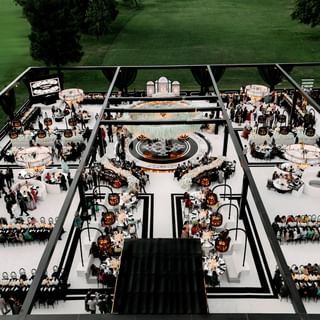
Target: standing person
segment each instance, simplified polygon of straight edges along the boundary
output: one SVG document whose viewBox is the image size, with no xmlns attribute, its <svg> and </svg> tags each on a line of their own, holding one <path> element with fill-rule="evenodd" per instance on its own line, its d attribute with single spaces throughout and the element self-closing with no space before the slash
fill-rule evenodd
<svg viewBox="0 0 320 320">
<path fill-rule="evenodd" d="M 61 159 L 61 168 L 63 173 L 68 174 L 69 172 L 69 167 L 65 160 L 64 156 L 62 156 Z"/>
<path fill-rule="evenodd" d="M 12 168 L 8 168 L 8 172 L 10 176 L 11 182 L 11 186 L 14 182 L 14 178 L 13 169 Z"/>
<path fill-rule="evenodd" d="M 83 137 L 85 141 L 89 141 L 89 140 L 91 133 L 89 127 L 87 126 L 83 134 Z"/>
<path fill-rule="evenodd" d="M 60 186 L 63 191 L 66 191 L 68 189 L 67 185 L 67 181 L 64 175 L 65 174 L 61 174 L 59 175 L 60 179 Z"/>
<path fill-rule="evenodd" d="M 35 201 L 32 195 L 29 191 L 24 191 L 23 197 L 24 195 L 24 200 L 26 204 L 27 209 L 32 210 L 36 209 L 36 206 Z"/>
<path fill-rule="evenodd" d="M 96 297 L 90 297 L 90 298 L 87 302 L 89 310 L 92 313 L 90 314 L 95 314 L 96 312 L 96 308 L 97 302 L 95 298 Z"/>
<path fill-rule="evenodd" d="M 84 119 L 82 111 L 80 114 L 80 122 L 82 130 L 85 130 L 86 128 L 85 120 Z"/>
<path fill-rule="evenodd" d="M 88 191 L 87 178 L 87 173 L 82 173 L 80 177 L 80 179 L 83 185 L 84 191 Z"/>
<path fill-rule="evenodd" d="M 89 188 L 90 189 L 92 189 L 94 184 L 93 181 L 93 177 L 91 173 L 91 172 L 90 170 L 87 174 L 86 181 Z"/>
<path fill-rule="evenodd" d="M 88 313 L 90 311 L 89 309 L 88 302 L 90 299 L 92 292 L 92 290 L 89 290 L 86 295 L 85 298 L 85 309 Z"/>
<path fill-rule="evenodd" d="M 52 115 L 53 119 L 54 118 L 56 110 L 55 107 L 55 105 L 52 105 L 51 109 Z"/>
<path fill-rule="evenodd" d="M 142 192 L 146 193 L 145 187 L 145 183 L 143 179 L 140 179 L 139 182 L 139 186 L 140 192 Z"/>
<path fill-rule="evenodd" d="M 69 172 L 68 171 L 67 178 L 69 186 L 71 186 L 73 179 L 71 177 L 71 173 Z"/>
<path fill-rule="evenodd" d="M 109 125 L 108 128 L 107 132 L 108 138 L 110 143 L 113 142 L 113 134 L 112 125 Z"/>
<path fill-rule="evenodd" d="M 57 150 L 58 159 L 62 156 L 62 152 L 63 148 L 61 141 L 57 139 L 55 142 L 55 147 Z"/>
<path fill-rule="evenodd" d="M 120 137 L 120 144 L 122 153 L 123 152 L 125 151 L 125 137 L 122 133 Z"/>
<path fill-rule="evenodd" d="M 91 173 L 92 173 L 92 175 L 94 187 L 97 187 L 98 183 L 98 178 L 97 173 L 95 169 L 93 169 Z"/>
<path fill-rule="evenodd" d="M 8 188 L 11 188 L 12 185 L 11 174 L 9 170 L 10 169 L 6 169 L 4 176 L 5 178 L 6 184 Z"/>
<path fill-rule="evenodd" d="M 39 119 L 38 121 L 38 126 L 39 130 L 43 130 L 43 125 Z"/>
<path fill-rule="evenodd" d="M 0 295 L 0 308 L 1 312 L 3 315 L 7 314 L 10 310 L 10 309 L 4 298 Z"/>
<path fill-rule="evenodd" d="M 20 190 L 18 190 L 17 193 L 17 199 L 19 206 L 21 210 L 20 216 L 24 215 L 22 214 L 25 213 L 27 217 L 28 215 L 29 217 L 29 213 L 27 211 L 27 206 L 23 196 Z"/>
<path fill-rule="evenodd" d="M 82 220 L 79 214 L 79 212 L 76 212 L 74 217 L 74 221 L 73 223 L 76 228 L 81 229 L 82 225 Z"/>
<path fill-rule="evenodd" d="M 8 196 L 9 195 L 11 199 L 11 201 L 14 205 L 16 202 L 16 196 L 15 192 L 11 189 L 9 188 Z"/>
<path fill-rule="evenodd" d="M 38 192 L 36 188 L 34 187 L 32 187 L 30 192 L 31 192 L 32 197 L 35 203 L 38 201 Z"/>
<path fill-rule="evenodd" d="M 0 189 L 4 194 L 5 192 L 5 188 L 4 190 L 5 182 L 5 176 L 2 170 L 0 170 Z M 1 198 L 1 194 L 0 192 L 0 196 Z"/>
<path fill-rule="evenodd" d="M 110 294 L 108 294 L 106 298 L 107 306 L 107 312 L 110 313 L 111 313 L 112 309 L 112 303 L 113 305 L 112 299 Z"/>
<path fill-rule="evenodd" d="M 108 311 L 108 309 L 106 297 L 105 295 L 99 295 L 98 304 L 97 302 L 99 309 L 100 313 L 102 314 L 106 314 Z"/>
<path fill-rule="evenodd" d="M 4 198 L 6 205 L 6 209 L 9 214 L 11 219 L 15 218 L 14 217 L 12 210 L 13 204 L 11 197 L 9 194 L 5 194 Z"/>
</svg>

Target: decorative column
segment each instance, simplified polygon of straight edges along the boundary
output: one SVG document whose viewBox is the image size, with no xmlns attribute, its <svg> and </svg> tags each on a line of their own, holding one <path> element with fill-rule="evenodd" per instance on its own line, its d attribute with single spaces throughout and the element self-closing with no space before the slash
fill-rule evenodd
<svg viewBox="0 0 320 320">
<path fill-rule="evenodd" d="M 245 207 L 247 202 L 248 188 L 249 184 L 247 176 L 244 173 L 242 184 L 242 195 L 240 201 L 240 219 L 242 219 L 245 213 Z"/>
<path fill-rule="evenodd" d="M 224 137 L 223 148 L 222 155 L 225 156 L 227 155 L 228 141 L 228 136 L 229 134 L 227 125 L 225 125 L 224 130 Z M 217 127 L 217 124 L 216 125 Z"/>
</svg>

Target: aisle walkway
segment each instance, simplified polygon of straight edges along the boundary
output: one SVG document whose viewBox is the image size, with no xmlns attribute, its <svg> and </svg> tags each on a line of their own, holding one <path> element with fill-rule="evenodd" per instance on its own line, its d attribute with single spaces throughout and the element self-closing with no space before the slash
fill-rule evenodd
<svg viewBox="0 0 320 320">
<path fill-rule="evenodd" d="M 173 238 L 172 221 L 171 194 L 172 193 L 182 193 L 184 192 L 180 187 L 177 181 L 173 181 L 173 172 L 149 172 L 150 178 L 150 184 L 147 185 L 146 191 L 154 194 L 154 238 Z"/>
</svg>

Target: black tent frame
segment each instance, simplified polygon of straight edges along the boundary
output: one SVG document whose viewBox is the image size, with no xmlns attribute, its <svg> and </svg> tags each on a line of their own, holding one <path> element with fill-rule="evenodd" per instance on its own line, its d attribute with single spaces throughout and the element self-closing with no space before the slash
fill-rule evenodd
<svg viewBox="0 0 320 320">
<path fill-rule="evenodd" d="M 228 116 L 217 84 L 213 75 L 212 68 L 216 67 L 235 68 L 255 68 L 259 66 L 272 66 L 280 71 L 283 76 L 308 102 L 319 114 L 320 106 L 298 84 L 285 70 L 282 66 L 287 64 L 264 63 L 266 64 L 225 64 L 203 65 L 181 65 L 131 66 L 125 68 L 150 69 L 189 69 L 193 67 L 206 67 L 209 73 L 214 91 L 213 96 L 194 96 L 169 98 L 172 100 L 200 100 L 205 99 L 217 103 L 218 107 L 201 108 L 197 109 L 221 112 L 224 119 L 185 120 L 181 121 L 174 120 L 168 121 L 149 121 L 148 124 L 167 124 L 176 125 L 181 124 L 214 123 L 225 126 L 224 153 L 230 136 L 236 151 L 243 173 L 242 200 L 240 204 L 240 212 L 247 198 L 249 188 L 269 241 L 274 256 L 283 278 L 289 290 L 291 302 L 295 313 L 291 314 L 211 314 L 200 318 L 225 319 L 281 319 L 312 319 L 320 316 L 308 314 L 300 297 L 293 281 L 284 256 L 272 228 L 265 208 L 244 154 L 236 133 Z M 113 112 L 135 112 L 126 108 L 110 108 L 110 103 L 125 101 L 145 100 L 146 101 L 159 100 L 159 98 L 141 97 L 111 97 L 121 66 L 115 67 L 115 72 L 104 99 L 103 107 L 95 124 L 80 163 L 59 214 L 59 217 L 38 266 L 37 271 L 21 309 L 19 315 L 8 316 L 11 318 L 36 320 L 37 318 L 68 319 L 90 318 L 101 319 L 107 315 L 82 315 L 78 314 L 70 315 L 31 315 L 37 292 L 48 266 L 58 240 L 74 196 L 78 188 L 78 181 L 90 158 L 91 150 L 96 138 L 100 125 L 119 124 L 135 125 L 140 124 L 146 124 L 146 122 L 136 121 L 110 120 L 103 120 L 104 111 Z M 4 94 L 11 89 L 30 71 L 46 69 L 55 70 L 55 68 L 29 67 L 5 88 L 0 92 L 0 96 Z M 63 69 L 72 71 L 83 70 L 101 70 L 108 67 L 98 66 L 89 67 L 69 67 Z M 320 63 L 295 63 L 290 65 L 301 67 L 319 67 Z M 198 316 L 174 316 L 175 319 L 196 319 Z M 128 316 L 112 315 L 106 317 L 116 319 Z M 134 316 L 135 319 L 142 319 L 151 316 Z M 139 112 L 156 112 L 152 109 L 147 110 L 139 110 Z M 183 108 L 173 110 L 176 112 L 187 111 Z"/>
</svg>

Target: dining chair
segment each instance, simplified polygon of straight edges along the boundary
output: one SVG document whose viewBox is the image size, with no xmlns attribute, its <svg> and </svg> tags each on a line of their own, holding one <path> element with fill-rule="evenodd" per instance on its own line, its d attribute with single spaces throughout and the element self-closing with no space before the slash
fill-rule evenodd
<svg viewBox="0 0 320 320">
<path fill-rule="evenodd" d="M 9 280 L 9 276 L 7 272 L 2 272 L 2 280 Z"/>
</svg>

